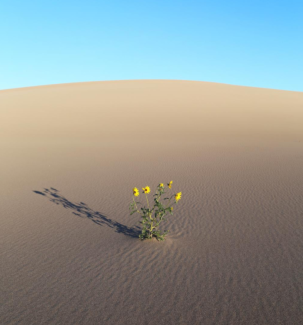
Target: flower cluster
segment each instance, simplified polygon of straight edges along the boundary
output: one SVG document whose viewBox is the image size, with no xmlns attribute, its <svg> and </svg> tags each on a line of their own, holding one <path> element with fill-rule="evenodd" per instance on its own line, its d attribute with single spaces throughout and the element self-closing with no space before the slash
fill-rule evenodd
<svg viewBox="0 0 303 325">
<path fill-rule="evenodd" d="M 173 214 L 173 206 L 171 206 L 171 200 L 174 198 L 174 202 L 172 204 L 177 204 L 181 197 L 183 192 L 179 192 L 168 197 L 164 198 L 164 200 L 168 200 L 168 202 L 165 206 L 160 200 L 162 195 L 165 194 L 165 187 L 163 183 L 160 183 L 157 187 L 156 193 L 154 196 L 154 205 L 151 210 L 147 194 L 151 191 L 149 185 L 142 188 L 143 192 L 141 193 L 145 194 L 147 205 L 147 209 L 146 207 L 142 207 L 140 212 L 136 204 L 142 204 L 135 201 L 135 197 L 138 197 L 140 193 L 137 187 L 133 187 L 133 201 L 130 205 L 130 214 L 138 213 L 142 216 L 141 224 L 143 225 L 142 232 L 139 237 L 141 239 L 150 239 L 154 237 L 160 240 L 164 240 L 164 238 L 168 232 L 166 230 L 162 234 L 158 228 L 162 220 L 165 220 L 164 217 L 167 213 Z M 167 184 L 168 189 L 172 189 L 173 180 Z"/>
</svg>

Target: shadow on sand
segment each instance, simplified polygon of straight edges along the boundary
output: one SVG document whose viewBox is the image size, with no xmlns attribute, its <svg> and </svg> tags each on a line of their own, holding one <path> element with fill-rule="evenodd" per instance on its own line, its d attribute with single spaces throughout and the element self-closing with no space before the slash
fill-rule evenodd
<svg viewBox="0 0 303 325">
<path fill-rule="evenodd" d="M 95 211 L 90 208 L 83 202 L 78 203 L 74 203 L 70 201 L 60 194 L 58 190 L 52 187 L 49 189 L 45 188 L 43 192 L 39 191 L 32 191 L 37 194 L 38 194 L 47 198 L 52 202 L 58 205 L 62 205 L 65 208 L 71 210 L 73 214 L 82 218 L 87 218 L 95 223 L 100 226 L 107 226 L 115 230 L 115 232 L 124 234 L 124 235 L 132 237 L 137 238 L 141 232 L 140 227 L 136 226 L 131 228 L 118 222 L 111 219 L 97 211 Z"/>
</svg>

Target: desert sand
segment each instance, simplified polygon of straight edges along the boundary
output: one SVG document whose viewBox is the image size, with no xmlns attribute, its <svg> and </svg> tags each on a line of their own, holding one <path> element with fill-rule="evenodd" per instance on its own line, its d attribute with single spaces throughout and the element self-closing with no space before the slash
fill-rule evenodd
<svg viewBox="0 0 303 325">
<path fill-rule="evenodd" d="M 0 324 L 113 324 L 117 325 L 140 324 L 253 324 L 303 324 L 303 93 L 202 82 L 158 80 L 133 80 L 66 84 L 14 89 L 0 91 L 0 192 L 0 250 L 1 294 Z M 166 183 L 174 181 L 172 191 L 183 193 L 181 200 L 162 228 L 170 230 L 166 242 L 140 241 L 138 237 L 139 215 L 129 215 L 128 206 L 132 198 L 132 188 L 149 185 L 153 191 L 160 182 Z"/>
</svg>

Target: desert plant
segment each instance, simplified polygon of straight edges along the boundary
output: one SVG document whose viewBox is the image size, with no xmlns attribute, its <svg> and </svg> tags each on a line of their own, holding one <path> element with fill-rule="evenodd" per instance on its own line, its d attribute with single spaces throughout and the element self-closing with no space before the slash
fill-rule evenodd
<svg viewBox="0 0 303 325">
<path fill-rule="evenodd" d="M 158 228 L 159 228 L 160 223 L 166 219 L 164 218 L 167 213 L 173 215 L 173 204 L 177 204 L 181 198 L 182 192 L 174 194 L 169 197 L 164 198 L 164 200 L 168 200 L 165 205 L 161 201 L 160 203 L 161 196 L 165 194 L 165 188 L 163 183 L 160 183 L 157 187 L 156 192 L 153 196 L 154 203 L 153 208 L 150 208 L 149 200 L 148 199 L 148 195 L 150 192 L 150 187 L 148 186 L 142 188 L 143 192 L 142 193 L 146 196 L 147 207 L 141 207 L 141 210 L 138 209 L 137 204 L 142 204 L 135 201 L 135 197 L 139 197 L 139 190 L 135 187 L 133 190 L 133 201 L 130 205 L 130 214 L 139 213 L 143 219 L 139 222 L 142 224 L 142 231 L 139 237 L 142 240 L 147 239 L 151 239 L 154 237 L 158 240 L 164 240 L 166 235 L 167 235 L 168 231 L 161 232 Z M 171 181 L 166 185 L 171 191 L 173 181 Z M 173 198 L 174 202 L 170 203 Z"/>
</svg>

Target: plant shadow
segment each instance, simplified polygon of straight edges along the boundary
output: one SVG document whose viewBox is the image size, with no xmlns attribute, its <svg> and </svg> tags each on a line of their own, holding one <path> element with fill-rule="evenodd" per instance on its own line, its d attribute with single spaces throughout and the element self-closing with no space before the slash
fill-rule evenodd
<svg viewBox="0 0 303 325">
<path fill-rule="evenodd" d="M 63 195 L 61 195 L 57 189 L 50 187 L 49 189 L 45 188 L 43 192 L 39 191 L 32 191 L 37 194 L 38 194 L 47 198 L 52 202 L 58 205 L 60 205 L 67 209 L 70 209 L 74 215 L 82 218 L 86 218 L 90 220 L 96 224 L 100 226 L 106 226 L 112 228 L 115 232 L 125 234 L 123 235 L 129 236 L 134 238 L 138 238 L 139 234 L 141 233 L 141 229 L 137 226 L 129 227 L 116 221 L 111 219 L 107 216 L 101 213 L 90 208 L 86 204 L 82 202 L 78 203 L 74 203 L 65 198 Z"/>
</svg>

